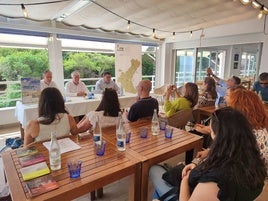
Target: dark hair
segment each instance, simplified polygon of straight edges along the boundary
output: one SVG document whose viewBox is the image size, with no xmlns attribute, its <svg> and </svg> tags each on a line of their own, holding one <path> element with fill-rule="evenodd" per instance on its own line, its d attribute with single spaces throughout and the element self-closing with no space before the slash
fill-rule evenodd
<svg viewBox="0 0 268 201">
<path fill-rule="evenodd" d="M 191 106 L 192 107 L 193 107 L 197 104 L 199 95 L 198 90 L 198 86 L 194 83 L 189 82 L 185 84 L 185 92 L 184 97 L 192 103 Z"/>
<path fill-rule="evenodd" d="M 105 88 L 104 92 L 103 93 L 102 99 L 96 111 L 104 111 L 104 116 L 110 116 L 114 117 L 118 116 L 118 112 L 121 111 L 120 108 L 120 104 L 118 98 L 117 92 L 114 89 L 110 88 Z"/>
<path fill-rule="evenodd" d="M 236 76 L 232 76 L 232 77 L 235 81 L 235 84 L 238 85 L 241 83 L 241 79 L 240 78 Z"/>
<path fill-rule="evenodd" d="M 212 144 L 206 161 L 198 167 L 203 171 L 209 171 L 216 168 L 221 171 L 226 175 L 225 179 L 235 183 L 241 185 L 247 189 L 251 189 L 260 187 L 264 180 L 266 175 L 266 171 L 264 163 L 261 157 L 257 143 L 251 127 L 244 115 L 237 110 L 230 107 L 225 107 L 214 112 L 211 118 L 211 127 L 215 137 Z"/>
<path fill-rule="evenodd" d="M 207 88 L 205 92 L 207 92 L 211 95 L 213 99 L 216 99 L 217 98 L 216 85 L 215 80 L 211 77 L 205 77 L 204 82 L 206 85 L 207 83 Z"/>
<path fill-rule="evenodd" d="M 259 75 L 259 80 L 263 81 L 268 80 L 268 73 L 266 72 L 264 72 Z"/>
<path fill-rule="evenodd" d="M 41 95 L 39 99 L 39 108 L 38 106 L 39 117 L 43 117 L 44 118 L 39 121 L 41 124 L 45 124 L 47 125 L 51 123 L 57 118 L 59 118 L 58 115 L 60 113 L 68 113 L 66 109 L 65 108 L 64 100 L 62 95 L 58 89 L 56 88 L 49 87 L 42 90 Z"/>
<path fill-rule="evenodd" d="M 109 72 L 105 72 L 101 75 L 104 77 L 106 75 L 111 75 L 111 73 Z"/>
</svg>

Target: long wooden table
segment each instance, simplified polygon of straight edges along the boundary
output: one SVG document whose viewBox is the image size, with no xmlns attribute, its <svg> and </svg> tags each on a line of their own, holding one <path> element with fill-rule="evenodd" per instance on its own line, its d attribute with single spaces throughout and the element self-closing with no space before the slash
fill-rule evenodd
<svg viewBox="0 0 268 201">
<path fill-rule="evenodd" d="M 176 128 L 174 130 L 172 139 L 166 139 L 163 131 L 156 136 L 152 136 L 151 131 L 151 120 L 141 120 L 139 121 L 125 124 L 125 128 L 131 132 L 131 139 L 129 145 L 128 143 L 125 151 L 141 161 L 141 184 L 140 189 L 141 193 L 141 197 L 140 201 L 147 201 L 148 193 L 148 178 L 149 168 L 153 165 L 157 164 L 175 156 L 185 152 L 194 149 L 199 151 L 202 147 L 202 137 L 198 136 Z M 109 128 L 103 129 L 103 138 L 112 143 L 116 145 L 115 127 L 111 127 Z M 149 128 L 148 138 L 140 138 L 139 128 L 145 126 Z"/>
<path fill-rule="evenodd" d="M 20 172 L 21 167 L 18 161 L 18 159 L 14 150 L 6 152 L 2 154 L 3 162 L 7 179 L 10 189 L 11 196 L 13 201 L 23 201 L 27 200 L 38 201 L 50 201 L 71 200 L 83 195 L 108 184 L 127 176 L 130 176 L 131 180 L 129 183 L 129 200 L 135 201 L 140 200 L 140 168 L 141 170 L 140 161 L 127 152 L 118 152 L 116 146 L 108 141 L 104 156 L 96 156 L 94 150 L 93 142 L 92 138 L 79 141 L 76 138 L 72 137 L 73 140 L 83 148 L 62 154 L 62 166 L 61 170 L 52 172 L 53 177 L 55 178 L 59 185 L 58 189 L 51 191 L 33 198 L 30 197 L 26 189 L 25 184 L 22 179 Z M 77 157 L 83 161 L 82 166 L 81 178 L 77 179 L 70 179 L 66 163 L 68 159 L 72 159 Z M 48 150 L 40 142 L 33 145 L 45 156 L 47 164 L 49 165 Z"/>
<path fill-rule="evenodd" d="M 218 109 L 217 107 L 213 106 L 209 106 L 207 107 L 203 107 L 195 109 L 194 112 L 196 115 L 195 114 L 196 118 L 196 122 L 199 123 L 200 123 L 202 119 L 206 118 L 213 114 L 213 112 L 217 109 Z M 268 117 L 268 104 L 264 104 L 264 107 L 267 115 Z"/>
</svg>

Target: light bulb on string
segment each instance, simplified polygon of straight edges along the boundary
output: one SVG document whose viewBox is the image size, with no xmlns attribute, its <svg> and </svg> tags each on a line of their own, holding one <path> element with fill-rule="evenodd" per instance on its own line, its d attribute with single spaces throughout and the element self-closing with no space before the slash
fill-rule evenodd
<svg viewBox="0 0 268 201">
<path fill-rule="evenodd" d="M 128 21 L 127 30 L 130 31 L 130 23 L 131 23 L 129 19 Z"/>
<path fill-rule="evenodd" d="M 155 32 L 155 28 L 153 28 L 153 32 L 152 37 L 155 38 L 156 36 Z"/>
<path fill-rule="evenodd" d="M 25 4 L 21 4 L 21 8 L 24 16 L 26 18 L 28 18 L 28 14 L 26 9 L 24 5 Z"/>
<path fill-rule="evenodd" d="M 172 40 L 173 39 L 174 41 L 175 37 L 175 32 L 173 32 Z"/>
<path fill-rule="evenodd" d="M 192 38 L 193 33 L 194 32 L 190 31 L 190 38 Z"/>
<path fill-rule="evenodd" d="M 260 10 L 259 15 L 258 13 L 258 18 L 259 20 L 262 19 L 263 15 L 263 10 Z"/>
</svg>

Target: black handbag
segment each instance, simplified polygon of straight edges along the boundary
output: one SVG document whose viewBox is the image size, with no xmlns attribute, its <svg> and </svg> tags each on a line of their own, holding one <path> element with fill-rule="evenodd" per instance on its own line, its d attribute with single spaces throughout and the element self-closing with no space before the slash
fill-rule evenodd
<svg viewBox="0 0 268 201">
<path fill-rule="evenodd" d="M 182 172 L 182 171 L 185 166 L 182 162 L 181 164 L 179 164 L 171 168 L 166 172 L 162 175 L 162 179 L 169 183 L 171 185 L 177 187 L 179 187 L 181 182 L 182 176 L 181 178 Z"/>
<path fill-rule="evenodd" d="M 162 179 L 164 180 L 172 186 L 174 187 L 159 198 L 160 201 L 162 201 L 167 200 L 165 199 L 169 197 L 169 201 L 176 201 L 178 200 L 179 188 L 181 182 L 182 176 L 181 178 L 182 172 L 182 171 L 185 166 L 183 163 L 182 163 L 168 169 L 164 167 L 164 168 L 168 170 L 162 175 Z"/>
</svg>

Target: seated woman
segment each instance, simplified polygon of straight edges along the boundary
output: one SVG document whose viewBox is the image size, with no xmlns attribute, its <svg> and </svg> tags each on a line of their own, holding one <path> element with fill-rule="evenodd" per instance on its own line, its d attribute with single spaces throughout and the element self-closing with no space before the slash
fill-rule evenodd
<svg viewBox="0 0 268 201">
<path fill-rule="evenodd" d="M 210 125 L 213 142 L 211 146 L 206 159 L 200 164 L 198 166 L 194 163 L 190 164 L 183 169 L 182 174 L 182 178 L 179 190 L 179 200 L 184 201 L 188 200 L 195 201 L 221 200 L 236 201 L 253 201 L 260 193 L 264 184 L 266 173 L 265 165 L 260 155 L 256 140 L 252 132 L 251 126 L 242 113 L 230 107 L 226 107 L 215 111 L 211 117 Z M 155 188 L 154 198 L 158 199 L 168 191 L 173 188 L 161 178 L 163 173 L 167 171 L 161 166 L 155 165 L 150 168 L 149 175 Z M 167 200 L 172 197 L 178 198 L 175 192 L 169 196 Z"/>
<path fill-rule="evenodd" d="M 267 130 L 268 126 L 268 118 L 263 104 L 259 97 L 255 92 L 248 90 L 243 87 L 239 87 L 237 88 L 228 90 L 225 98 L 228 106 L 229 106 L 238 110 L 245 115 L 248 120 L 250 123 L 253 129 L 253 134 L 255 135 L 261 154 L 261 155 L 265 160 L 265 161 L 267 172 L 268 175 L 268 134 Z"/>
<path fill-rule="evenodd" d="M 70 116 L 65 108 L 63 96 L 57 88 L 45 88 L 42 92 L 39 100 L 38 113 L 38 119 L 30 121 L 25 130 L 24 145 L 25 146 L 35 141 L 42 141 L 50 139 L 50 131 L 56 131 L 56 136 L 59 137 L 68 136 L 70 133 L 74 135 L 78 134 L 78 130 L 74 119 L 71 115 Z"/>
<path fill-rule="evenodd" d="M 119 112 L 121 111 L 117 93 L 114 89 L 108 88 L 106 88 L 103 92 L 102 100 L 96 110 L 97 111 L 90 111 L 77 125 L 79 133 L 80 132 L 84 132 L 88 130 L 94 125 L 95 125 L 95 116 L 97 115 L 99 119 L 100 125 L 102 127 L 106 127 L 115 125 L 117 121 L 118 113 Z"/>
<path fill-rule="evenodd" d="M 198 98 L 198 88 L 196 84 L 188 82 L 183 86 L 181 91 L 182 95 L 182 96 L 179 95 L 176 86 L 172 85 L 168 86 L 164 103 L 164 110 L 167 117 L 168 117 L 174 114 L 179 111 L 184 109 L 188 109 L 192 108 L 197 104 Z M 171 101 L 169 100 L 172 92 L 174 91 L 175 95 L 175 100 Z"/>
<path fill-rule="evenodd" d="M 198 101 L 197 107 L 200 107 L 211 106 L 215 105 L 215 102 L 217 98 L 216 85 L 216 84 L 213 78 L 211 77 L 205 77 L 202 87 L 202 91 L 203 91 L 200 95 Z"/>
</svg>

